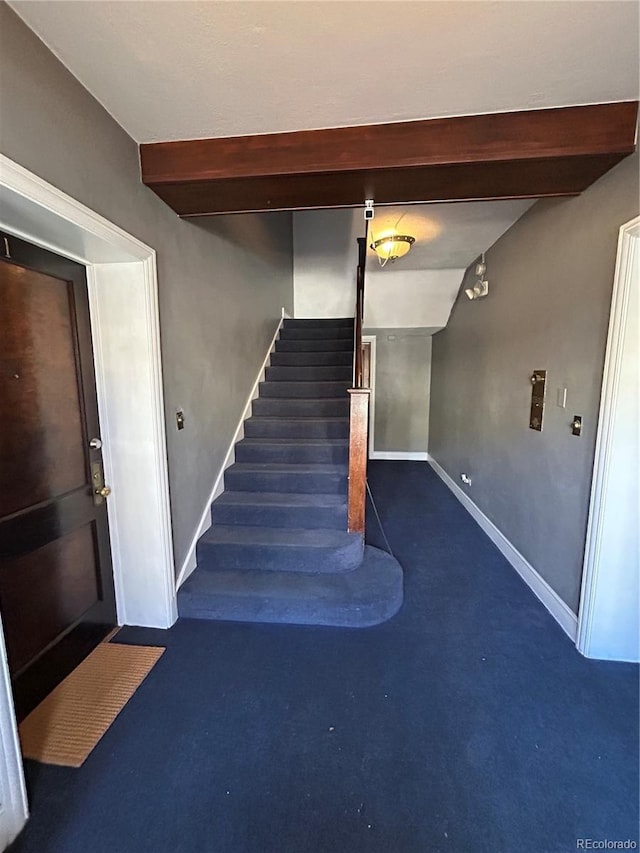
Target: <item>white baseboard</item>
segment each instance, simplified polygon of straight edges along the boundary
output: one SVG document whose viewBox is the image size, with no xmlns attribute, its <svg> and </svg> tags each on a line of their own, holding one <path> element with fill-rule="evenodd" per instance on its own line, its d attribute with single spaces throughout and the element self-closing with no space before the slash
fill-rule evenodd
<svg viewBox="0 0 640 853">
<path fill-rule="evenodd" d="M 275 349 L 275 345 L 284 321 L 290 317 L 283 307 L 281 317 L 267 352 L 242 412 L 236 429 L 229 445 L 225 458 L 216 478 L 210 495 L 205 506 L 198 526 L 195 532 L 189 549 L 177 577 L 176 590 L 181 586 L 196 568 L 196 550 L 197 542 L 211 525 L 211 504 L 224 490 L 224 472 L 235 460 L 235 444 L 244 437 L 244 421 L 250 416 L 252 401 L 258 397 L 260 382 L 264 381 L 266 369 L 271 355 Z"/>
<path fill-rule="evenodd" d="M 574 643 L 577 636 L 577 617 L 569 607 L 483 512 L 477 506 L 464 491 L 444 470 L 431 456 L 429 462 L 434 471 L 448 487 L 496 546 Z"/>
<path fill-rule="evenodd" d="M 377 460 L 394 460 L 417 461 L 428 461 L 429 457 L 427 451 L 372 451 L 369 456 L 370 459 Z"/>
</svg>

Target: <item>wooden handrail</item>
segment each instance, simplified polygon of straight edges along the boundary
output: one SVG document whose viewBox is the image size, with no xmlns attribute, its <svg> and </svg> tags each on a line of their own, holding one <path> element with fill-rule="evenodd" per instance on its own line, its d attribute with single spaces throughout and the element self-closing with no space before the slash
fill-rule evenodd
<svg viewBox="0 0 640 853">
<path fill-rule="evenodd" d="M 362 341 L 366 255 L 367 246 L 368 222 L 365 221 L 365 236 L 358 239 L 358 263 L 356 277 L 356 296 L 354 322 L 354 363 L 353 386 L 350 390 L 349 469 L 348 506 L 348 531 L 363 534 L 365 529 L 366 485 L 366 475 L 368 451 L 368 425 L 370 389 L 364 387 Z"/>
<path fill-rule="evenodd" d="M 354 324 L 354 363 L 353 388 L 361 388 L 363 380 L 362 345 L 362 331 L 363 273 L 362 269 L 358 265 L 356 284 L 356 300 Z"/>
<path fill-rule="evenodd" d="M 358 264 L 356 274 L 356 298 L 354 322 L 354 388 L 363 388 L 362 338 L 362 333 L 364 306 L 364 292 L 366 257 L 368 228 L 369 222 L 365 221 L 365 236 L 358 238 Z"/>
</svg>

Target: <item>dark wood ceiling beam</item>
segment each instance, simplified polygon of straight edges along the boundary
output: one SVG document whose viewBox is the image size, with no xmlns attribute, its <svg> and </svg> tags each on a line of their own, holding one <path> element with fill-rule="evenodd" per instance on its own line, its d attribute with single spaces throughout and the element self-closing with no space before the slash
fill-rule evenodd
<svg viewBox="0 0 640 853">
<path fill-rule="evenodd" d="M 141 146 L 142 180 L 181 216 L 234 212 L 362 205 L 364 198 L 373 197 L 377 204 L 412 203 L 423 201 L 474 200 L 578 194 L 634 149 L 638 106 L 637 101 L 608 104 L 274 134 L 147 144 Z"/>
</svg>

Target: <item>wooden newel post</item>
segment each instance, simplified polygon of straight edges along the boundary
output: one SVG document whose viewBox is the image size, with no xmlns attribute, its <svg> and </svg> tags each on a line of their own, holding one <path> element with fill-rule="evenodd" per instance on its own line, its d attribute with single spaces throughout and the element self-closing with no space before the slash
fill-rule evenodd
<svg viewBox="0 0 640 853">
<path fill-rule="evenodd" d="M 368 448 L 368 424 L 370 388 L 350 388 L 349 392 L 350 396 L 350 429 L 349 452 L 348 507 L 348 532 L 364 533 L 365 525 L 366 490 L 366 479 Z"/>
</svg>

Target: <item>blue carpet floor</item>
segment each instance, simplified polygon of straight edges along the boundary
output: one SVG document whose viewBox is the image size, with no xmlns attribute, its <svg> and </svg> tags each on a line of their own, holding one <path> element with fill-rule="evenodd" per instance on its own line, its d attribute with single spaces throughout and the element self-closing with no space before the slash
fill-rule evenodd
<svg viewBox="0 0 640 853">
<path fill-rule="evenodd" d="M 171 631 L 123 629 L 117 641 L 166 644 L 165 654 L 80 770 L 27 764 L 32 818 L 13 850 L 22 853 L 394 853 L 563 853 L 576 850 L 576 838 L 638 840 L 638 667 L 585 660 L 467 514 L 424 463 L 377 462 L 370 465 L 370 483 L 389 545 L 405 569 L 405 605 L 390 621 L 373 628 L 357 630 L 181 620 Z M 373 514 L 367 532 L 372 545 L 387 547 Z"/>
</svg>

